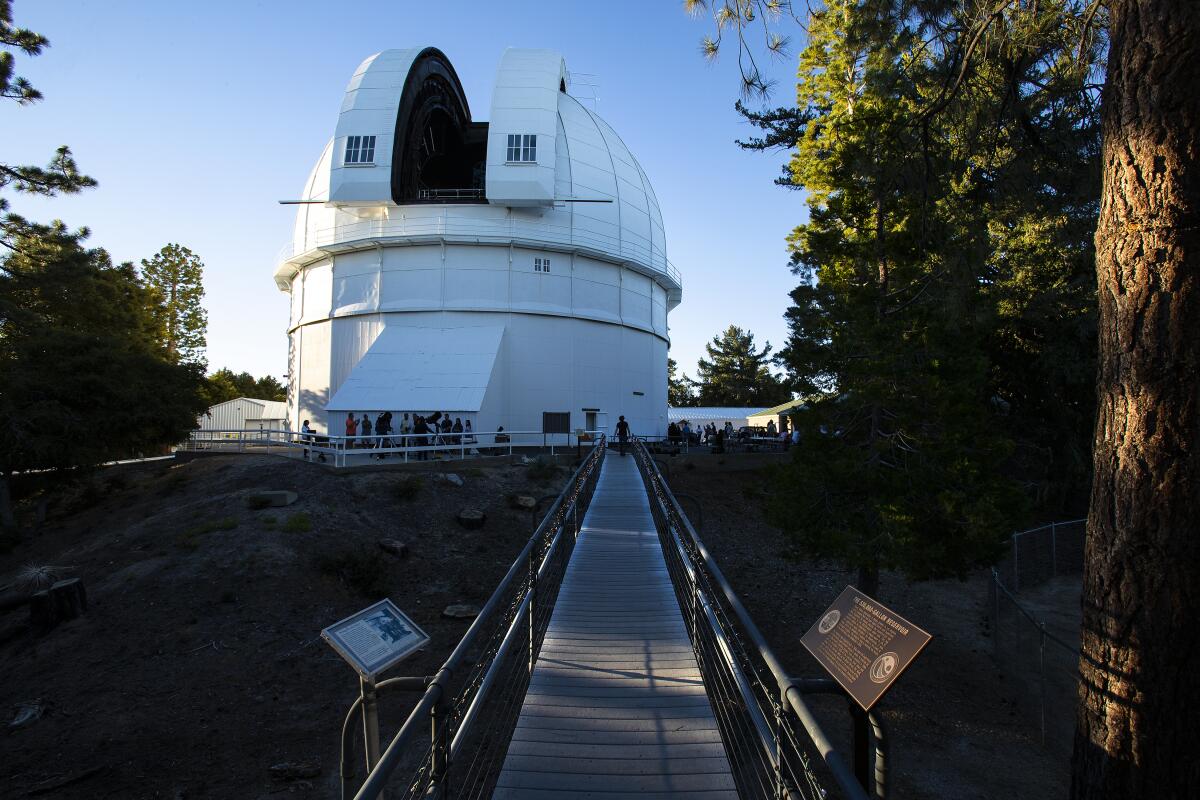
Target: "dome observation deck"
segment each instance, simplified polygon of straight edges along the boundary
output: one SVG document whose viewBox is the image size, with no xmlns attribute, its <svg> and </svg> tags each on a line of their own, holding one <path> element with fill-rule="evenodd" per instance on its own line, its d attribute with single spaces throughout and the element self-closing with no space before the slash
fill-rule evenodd
<svg viewBox="0 0 1200 800">
<path fill-rule="evenodd" d="M 289 421 L 297 427 L 303 419 L 336 434 L 346 413 L 443 411 L 475 421 L 475 430 L 541 430 L 543 412 L 570 413 L 572 428 L 611 428 L 622 414 L 643 434 L 666 430 L 667 313 L 681 301 L 682 277 L 667 258 L 661 212 L 646 173 L 611 127 L 569 94 L 569 78 L 562 56 L 548 50 L 507 50 L 500 60 L 489 122 L 474 122 L 454 68 L 440 50 L 426 48 L 384 51 L 365 60 L 350 80 L 335 131 L 305 182 L 291 243 L 281 251 L 274 281 L 291 296 L 289 394 Z"/>
</svg>

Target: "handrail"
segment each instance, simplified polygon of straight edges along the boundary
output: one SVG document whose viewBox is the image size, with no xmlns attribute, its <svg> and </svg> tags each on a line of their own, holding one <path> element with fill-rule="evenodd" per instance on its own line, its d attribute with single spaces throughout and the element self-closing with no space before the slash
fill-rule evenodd
<svg viewBox="0 0 1200 800">
<path fill-rule="evenodd" d="M 553 455 L 556 448 L 573 447 L 572 443 L 593 442 L 605 434 L 600 431 L 584 431 L 585 439 L 581 439 L 576 432 L 551 434 L 543 431 L 514 431 L 405 434 L 392 433 L 348 436 L 313 432 L 308 434 L 288 429 L 197 429 L 190 432 L 185 449 L 195 449 L 206 445 L 231 446 L 243 451 L 247 445 L 292 449 L 310 450 L 320 456 L 333 456 L 333 466 L 347 466 L 349 457 L 399 455 L 407 462 L 411 454 L 456 452 L 463 460 L 473 451 L 506 451 L 510 455 L 518 448 L 548 448 Z"/>
<path fill-rule="evenodd" d="M 730 634 L 716 618 L 715 598 L 708 597 L 697 578 L 697 572 L 703 572 L 707 582 L 719 590 L 738 624 L 734 634 L 746 640 L 769 670 L 775 683 L 776 697 L 784 704 L 775 708 L 776 720 L 766 721 L 767 727 L 773 722 L 779 727 L 779 715 L 790 710 L 803 727 L 844 795 L 851 800 L 867 800 L 867 795 L 849 767 L 836 750 L 803 699 L 800 685 L 781 664 L 734 590 L 697 534 L 644 444 L 638 439 L 634 446 L 652 502 L 659 506 L 656 521 L 663 522 L 664 549 L 670 541 L 691 580 L 691 586 L 680 586 L 672 574 L 678 595 L 692 595 L 691 600 L 706 619 L 716 641 L 720 642 L 736 683 L 760 740 L 764 737 L 760 719 L 765 721 L 756 699 L 746 693 L 752 677 L 745 675 L 730 650 L 727 638 Z M 775 732 L 773 741 L 760 741 L 771 757 L 777 781 L 782 781 L 782 732 Z M 693 621 L 692 636 L 694 647 L 699 648 L 697 627 Z M 795 786 L 784 788 L 781 782 L 774 791 L 795 792 Z M 681 597 L 681 606 L 686 606 L 686 597 Z"/>
<path fill-rule="evenodd" d="M 589 502 L 605 454 L 606 440 L 601 436 L 567 483 L 554 505 L 521 551 L 498 586 L 456 646 L 357 793 L 354 800 L 376 799 L 392 776 L 417 730 L 432 721 L 432 741 L 429 756 L 419 767 L 409 788 L 422 791 L 442 782 L 482 706 L 494 686 L 497 669 L 521 633 L 529 632 L 529 672 L 541 641 L 533 625 L 522 625 L 541 611 L 538 592 L 553 557 L 560 559 L 563 572 L 568 559 L 565 542 L 573 547 L 574 537 L 562 537 L 568 521 L 577 537 L 580 505 Z M 488 640 L 480 641 L 489 628 L 497 623 L 496 614 L 511 610 L 513 619 L 498 618 L 504 633 L 494 649 L 455 732 L 451 732 L 454 710 L 446 703 L 452 682 L 459 680 L 458 673 L 487 657 Z M 462 689 L 461 704 L 473 687 L 470 681 Z M 481 645 L 486 647 L 483 655 L 472 652 Z M 517 586 L 523 576 L 527 583 Z"/>
</svg>

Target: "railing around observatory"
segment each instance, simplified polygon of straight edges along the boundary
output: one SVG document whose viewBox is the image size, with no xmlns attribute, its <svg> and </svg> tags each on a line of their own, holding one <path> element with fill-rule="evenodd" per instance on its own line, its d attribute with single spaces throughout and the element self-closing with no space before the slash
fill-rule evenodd
<svg viewBox="0 0 1200 800">
<path fill-rule="evenodd" d="M 209 429 L 192 431 L 187 440 L 176 447 L 177 452 L 243 452 L 301 456 L 337 467 L 361 466 L 377 459 L 394 456 L 404 463 L 436 457 L 463 459 L 489 455 L 511 455 L 519 451 L 549 451 L 552 456 L 559 450 L 590 446 L 604 434 L 599 431 L 572 432 L 568 434 L 524 431 L 365 435 L 350 436 L 300 432 L 277 429 Z"/>
<path fill-rule="evenodd" d="M 277 260 L 282 263 L 307 254 L 342 247 L 349 249 L 380 240 L 407 240 L 428 237 L 479 243 L 526 243 L 535 248 L 548 244 L 593 253 L 608 260 L 615 257 L 635 263 L 667 276 L 676 286 L 682 286 L 682 279 L 678 269 L 669 261 L 661 245 L 628 230 L 616 235 L 595 231 L 584 231 L 575 226 L 551 224 L 541 218 L 522 219 L 513 215 L 492 218 L 480 217 L 477 206 L 471 206 L 471 212 L 451 206 L 428 207 L 433 213 L 401 216 L 397 218 L 370 220 L 320 229 L 309 233 L 303 246 L 298 249 L 294 242 L 283 246 Z"/>
</svg>

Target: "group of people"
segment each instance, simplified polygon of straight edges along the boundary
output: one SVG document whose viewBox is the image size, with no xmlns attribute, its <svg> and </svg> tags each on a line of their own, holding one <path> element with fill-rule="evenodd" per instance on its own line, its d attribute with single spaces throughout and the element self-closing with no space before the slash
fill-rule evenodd
<svg viewBox="0 0 1200 800">
<path fill-rule="evenodd" d="M 723 428 L 719 428 L 715 423 L 708 423 L 697 430 L 693 430 L 689 421 L 685 420 L 678 424 L 671 422 L 668 427 L 668 440 L 674 443 L 684 442 L 714 446 L 721 440 L 731 438 L 735 435 L 731 422 L 726 421 Z"/>
<path fill-rule="evenodd" d="M 445 412 L 435 412 L 427 416 L 404 413 L 397 429 L 393 427 L 393 416 L 391 412 L 381 412 L 373 423 L 365 412 L 359 420 L 351 411 L 345 420 L 345 434 L 349 439 L 348 446 L 371 449 L 380 449 L 398 446 L 419 447 L 447 445 L 472 444 L 476 442 L 471 420 L 463 421 L 460 416 L 453 419 Z M 422 450 L 416 455 L 420 459 L 428 459 L 428 451 Z M 374 457 L 381 459 L 386 458 L 386 453 L 378 453 Z M 400 437 L 394 441 L 393 436 Z"/>
</svg>

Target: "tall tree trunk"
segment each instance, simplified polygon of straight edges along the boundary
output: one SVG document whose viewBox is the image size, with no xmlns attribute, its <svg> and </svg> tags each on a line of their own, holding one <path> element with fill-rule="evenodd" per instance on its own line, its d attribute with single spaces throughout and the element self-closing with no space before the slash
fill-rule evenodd
<svg viewBox="0 0 1200 800">
<path fill-rule="evenodd" d="M 1200 12 L 1194 0 L 1127 0 L 1111 3 L 1111 43 L 1102 117 L 1104 186 L 1096 240 L 1100 306 L 1098 403 L 1094 450 L 1094 475 L 1085 558 L 1081 676 L 1071 795 L 1078 799 L 1192 798 L 1200 789 L 1200 761 L 1193 715 L 1200 707 Z"/>
</svg>

